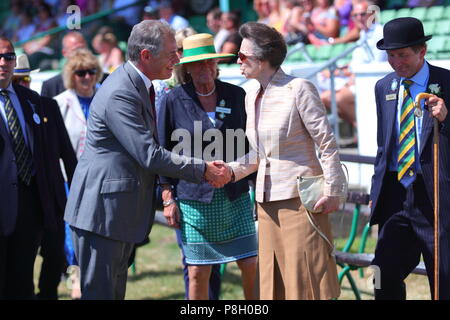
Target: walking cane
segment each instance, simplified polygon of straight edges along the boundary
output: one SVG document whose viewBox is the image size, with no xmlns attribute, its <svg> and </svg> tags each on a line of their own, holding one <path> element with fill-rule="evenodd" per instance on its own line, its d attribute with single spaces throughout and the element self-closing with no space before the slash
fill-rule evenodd
<svg viewBox="0 0 450 320">
<path fill-rule="evenodd" d="M 433 150 L 434 172 L 434 239 L 434 300 L 439 300 L 439 129 L 438 131 L 439 125 L 438 121 L 435 117 L 433 120 Z M 420 100 L 434 96 L 426 93 L 421 93 L 416 96 L 415 105 L 417 113 L 422 113 L 420 105 Z"/>
</svg>

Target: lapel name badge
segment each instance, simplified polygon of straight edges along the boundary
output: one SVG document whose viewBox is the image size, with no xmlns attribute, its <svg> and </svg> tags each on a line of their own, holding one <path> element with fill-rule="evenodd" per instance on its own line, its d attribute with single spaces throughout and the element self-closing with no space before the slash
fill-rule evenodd
<svg viewBox="0 0 450 320">
<path fill-rule="evenodd" d="M 395 94 L 389 94 L 387 95 L 386 96 L 386 101 L 396 100 L 397 99 L 397 95 Z"/>
<path fill-rule="evenodd" d="M 216 107 L 216 112 L 224 113 L 228 114 L 231 114 L 231 108 L 221 107 Z"/>
</svg>

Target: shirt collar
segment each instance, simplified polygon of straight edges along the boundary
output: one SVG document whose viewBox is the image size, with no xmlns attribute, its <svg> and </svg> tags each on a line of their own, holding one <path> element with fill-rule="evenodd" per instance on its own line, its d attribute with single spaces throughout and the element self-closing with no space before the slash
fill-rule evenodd
<svg viewBox="0 0 450 320">
<path fill-rule="evenodd" d="M 424 63 L 420 70 L 412 77 L 409 79 L 411 80 L 416 84 L 420 86 L 425 87 L 428 80 L 429 72 L 429 68 L 428 64 L 424 59 Z M 406 78 L 401 78 L 401 82 L 402 81 Z"/>
<path fill-rule="evenodd" d="M 137 72 L 140 76 L 144 82 L 146 88 L 149 89 L 152 87 L 152 83 L 150 79 L 135 66 L 132 61 L 129 61 L 129 62 L 131 65 Z"/>
</svg>

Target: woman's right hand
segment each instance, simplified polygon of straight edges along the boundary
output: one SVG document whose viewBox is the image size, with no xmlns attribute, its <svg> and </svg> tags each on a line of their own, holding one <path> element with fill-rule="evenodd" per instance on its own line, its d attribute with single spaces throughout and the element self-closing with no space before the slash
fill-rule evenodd
<svg viewBox="0 0 450 320">
<path fill-rule="evenodd" d="M 178 207 L 176 203 L 173 203 L 163 208 L 165 209 L 163 211 L 164 216 L 166 219 L 169 226 L 175 228 L 180 228 L 179 222 L 180 220 L 179 211 Z"/>
</svg>

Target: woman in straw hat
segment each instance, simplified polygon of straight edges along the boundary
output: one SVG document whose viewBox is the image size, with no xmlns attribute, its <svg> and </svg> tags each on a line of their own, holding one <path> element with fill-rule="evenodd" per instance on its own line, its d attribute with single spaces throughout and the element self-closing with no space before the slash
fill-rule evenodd
<svg viewBox="0 0 450 320">
<path fill-rule="evenodd" d="M 247 179 L 216 190 L 206 182 L 200 185 L 190 183 L 186 181 L 160 177 L 163 188 L 163 198 L 164 214 L 170 226 L 180 228 L 183 250 L 188 266 L 190 299 L 208 299 L 208 284 L 212 265 L 236 261 L 242 273 L 244 294 L 247 299 L 255 299 L 254 286 L 256 270 L 257 241 Z M 213 133 L 215 149 L 209 154 L 215 159 L 236 158 L 236 148 L 229 150 L 235 138 L 225 134 L 227 130 L 245 130 L 246 113 L 244 109 L 245 91 L 239 87 L 217 80 L 217 59 L 233 56 L 232 54 L 217 54 L 214 49 L 213 38 L 210 34 L 198 34 L 186 38 L 183 42 L 183 57 L 180 62 L 184 71 L 184 83 L 170 91 L 162 103 L 158 115 L 158 132 L 160 144 L 168 150 L 176 149 L 178 141 L 172 141 L 172 134 L 178 132 L 189 133 L 183 136 L 182 143 L 192 146 L 181 151 L 184 155 L 191 152 L 196 157 L 208 157 L 208 152 L 212 149 L 207 138 L 203 139 L 204 132 Z M 201 150 L 195 150 L 194 146 L 201 146 Z M 247 145 L 244 135 L 241 141 Z M 198 155 L 199 151 L 205 156 Z"/>
</svg>

